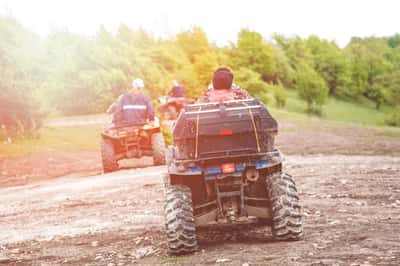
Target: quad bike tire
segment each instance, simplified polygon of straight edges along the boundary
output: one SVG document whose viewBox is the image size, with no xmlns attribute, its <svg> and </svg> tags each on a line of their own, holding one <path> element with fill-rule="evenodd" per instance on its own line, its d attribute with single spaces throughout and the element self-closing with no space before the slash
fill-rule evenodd
<svg viewBox="0 0 400 266">
<path fill-rule="evenodd" d="M 171 185 L 166 187 L 165 192 L 166 201 L 165 206 L 165 222 L 167 234 L 168 252 L 172 255 L 176 255 L 192 253 L 198 249 L 198 245 L 196 237 L 196 231 L 192 203 L 192 195 L 189 187 L 182 185 Z"/>
<path fill-rule="evenodd" d="M 281 173 L 277 173 L 267 178 L 267 187 L 271 204 L 272 222 L 271 226 L 273 238 L 280 241 L 293 241 L 300 240 L 303 235 L 303 230 L 301 213 L 300 211 L 301 207 L 299 203 L 299 198 L 294 180 L 289 174 Z"/>
<path fill-rule="evenodd" d="M 163 133 L 154 133 L 151 138 L 151 142 L 153 154 L 153 161 L 154 165 L 158 166 L 159 165 L 165 165 L 166 163 L 165 145 L 164 138 L 162 134 Z"/>
<path fill-rule="evenodd" d="M 104 173 L 106 173 L 113 172 L 118 170 L 118 162 L 115 157 L 114 147 L 112 141 L 108 139 L 102 139 L 101 148 L 101 152 L 103 168 Z"/>
</svg>

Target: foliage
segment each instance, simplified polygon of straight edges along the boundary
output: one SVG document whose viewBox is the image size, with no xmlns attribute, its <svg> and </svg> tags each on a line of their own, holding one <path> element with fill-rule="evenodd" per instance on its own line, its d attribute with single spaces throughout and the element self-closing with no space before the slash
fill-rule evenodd
<svg viewBox="0 0 400 266">
<path fill-rule="evenodd" d="M 383 76 L 393 71 L 393 65 L 390 61 L 389 58 L 391 51 L 387 43 L 384 39 L 372 38 L 358 39 L 360 38 L 353 38 L 347 48 L 352 67 L 352 87 L 349 91 L 349 95 L 353 97 L 362 95 L 372 100 L 376 103 L 376 107 L 378 110 L 383 102 L 388 100 L 384 98 L 385 90 L 392 85 L 385 83 Z"/>
<path fill-rule="evenodd" d="M 262 35 L 256 32 L 244 29 L 239 32 L 238 37 L 238 42 L 231 59 L 235 69 L 246 67 L 260 74 L 262 79 L 266 81 L 271 80 L 274 74 L 276 67 L 275 61 L 274 60 L 273 49 L 271 45 L 263 41 Z"/>
<path fill-rule="evenodd" d="M 310 36 L 306 41 L 306 45 L 310 51 L 312 59 L 314 63 L 314 68 L 324 79 L 329 87 L 329 91 L 331 95 L 339 95 L 338 91 L 345 91 L 350 83 L 350 65 L 344 54 L 338 47 L 335 43 L 330 42 L 323 40 L 321 40 L 315 36 Z"/>
<path fill-rule="evenodd" d="M 281 47 L 277 46 L 273 46 L 273 50 L 275 65 L 276 67 L 273 75 L 272 76 L 272 82 L 276 84 L 281 84 L 287 87 L 291 87 L 293 84 L 295 77 L 295 71 L 293 67 L 291 66 L 289 58 L 286 55 L 284 51 Z"/>
<path fill-rule="evenodd" d="M 275 101 L 278 108 L 282 108 L 285 107 L 288 95 L 285 89 L 282 85 L 278 84 L 280 85 L 273 85 L 272 88 Z"/>
<path fill-rule="evenodd" d="M 284 50 L 292 68 L 296 70 L 298 66 L 305 64 L 313 65 L 312 57 L 311 52 L 307 46 L 305 41 L 298 36 L 291 38 L 286 38 L 281 35 L 275 34 L 274 39 L 278 44 L 279 47 Z"/>
<path fill-rule="evenodd" d="M 13 18 L 0 16 L 0 127 L 2 132 L 0 135 L 0 141 L 7 139 L 34 135 L 40 123 L 42 116 L 38 104 L 36 100 L 34 91 L 41 83 L 43 76 L 42 69 L 40 69 L 40 40 L 31 32 L 26 29 Z"/>
<path fill-rule="evenodd" d="M 296 88 L 300 97 L 306 101 L 307 105 L 307 111 L 310 113 L 321 114 L 321 107 L 327 98 L 328 94 L 328 88 L 324 80 L 314 69 L 307 65 L 303 65 L 297 69 Z"/>
<path fill-rule="evenodd" d="M 297 36 L 290 37 L 274 34 L 271 39 L 266 39 L 260 33 L 244 28 L 238 34 L 238 41 L 221 48 L 211 44 L 201 27 L 195 26 L 172 37 L 163 39 L 156 38 L 142 29 L 134 29 L 122 24 L 114 35 L 102 26 L 96 35 L 91 37 L 79 35 L 63 29 L 55 29 L 42 39 L 25 28 L 13 18 L 0 16 L 0 122 L 2 126 L 0 138 L 30 136 L 39 125 L 44 114 L 76 115 L 103 112 L 119 95 L 125 92 L 128 85 L 134 78 L 142 78 L 145 83 L 145 92 L 154 100 L 170 91 L 172 80 L 178 80 L 186 89 L 186 96 L 194 98 L 198 97 L 211 81 L 214 70 L 219 66 L 232 68 L 235 76 L 233 81 L 267 103 L 272 94 L 278 106 L 285 106 L 288 88 L 296 88 L 300 97 L 305 101 L 309 112 L 320 112 L 328 94 L 351 102 L 372 101 L 377 108 L 400 106 L 400 34 L 386 37 L 353 38 L 346 48 L 339 48 L 335 43 L 312 36 L 305 39 Z"/>
<path fill-rule="evenodd" d="M 385 120 L 385 124 L 390 125 L 388 126 L 393 126 L 400 127 L 400 107 L 397 107 L 389 114 Z"/>
<path fill-rule="evenodd" d="M 251 95 L 258 96 L 268 91 L 268 84 L 261 79 L 261 75 L 258 73 L 248 68 L 243 67 L 236 71 L 234 73 L 234 82 L 242 88 L 246 89 Z"/>
<path fill-rule="evenodd" d="M 191 30 L 179 33 L 177 36 L 177 44 L 181 47 L 188 57 L 191 63 L 196 63 L 196 58 L 200 55 L 206 54 L 211 52 L 211 48 L 210 48 L 207 36 L 203 30 L 200 27 L 196 26 L 191 29 Z"/>
<path fill-rule="evenodd" d="M 364 98 L 362 102 L 352 102 L 339 98 L 332 97 L 323 105 L 323 115 L 321 118 L 326 120 L 357 124 L 380 126 L 384 125 L 384 121 L 387 117 L 387 115 L 393 109 L 388 106 L 382 106 L 382 110 L 376 110 L 375 105 L 372 101 Z M 288 96 L 285 107 L 277 112 L 286 112 L 290 116 L 296 117 L 303 116 L 305 119 L 308 115 L 307 110 L 307 103 L 300 98 L 296 90 L 289 89 L 285 90 Z"/>
<path fill-rule="evenodd" d="M 171 145 L 173 145 L 173 136 L 171 131 L 168 127 L 164 126 L 162 126 L 161 129 L 161 131 L 164 137 L 165 144 L 167 147 Z"/>
</svg>

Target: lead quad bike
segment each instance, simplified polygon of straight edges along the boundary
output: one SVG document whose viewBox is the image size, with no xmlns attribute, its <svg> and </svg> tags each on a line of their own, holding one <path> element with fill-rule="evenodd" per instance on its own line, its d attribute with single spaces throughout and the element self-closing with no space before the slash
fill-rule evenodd
<svg viewBox="0 0 400 266">
<path fill-rule="evenodd" d="M 204 103 L 189 105 L 180 113 L 173 130 L 173 136 L 176 147 L 168 147 L 167 156 L 168 172 L 165 176 L 165 220 L 169 254 L 178 254 L 194 252 L 198 247 L 195 228 L 213 222 L 224 222 L 233 223 L 247 217 L 256 217 L 263 224 L 271 224 L 274 240 L 299 240 L 303 234 L 299 200 L 295 182 L 290 175 L 282 172 L 283 155 L 274 146 L 274 139 L 277 133 L 277 122 L 270 114 L 265 106 L 258 99 L 248 99 L 214 103 Z"/>
<path fill-rule="evenodd" d="M 144 156 L 152 156 L 154 165 L 165 165 L 165 146 L 164 139 L 157 120 L 154 125 L 144 124 L 121 123 L 116 125 L 112 124 L 106 126 L 101 134 L 102 137 L 101 148 L 102 161 L 104 173 L 112 172 L 118 170 L 118 161 L 123 159 L 140 158 Z"/>
</svg>

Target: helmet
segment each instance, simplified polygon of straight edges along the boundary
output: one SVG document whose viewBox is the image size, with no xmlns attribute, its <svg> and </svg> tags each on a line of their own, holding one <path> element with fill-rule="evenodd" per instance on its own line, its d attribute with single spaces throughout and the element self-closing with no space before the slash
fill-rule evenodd
<svg viewBox="0 0 400 266">
<path fill-rule="evenodd" d="M 173 86 L 175 87 L 179 86 L 179 84 L 177 80 L 173 80 L 172 83 Z"/>
<path fill-rule="evenodd" d="M 133 80 L 132 85 L 132 87 L 138 88 L 139 89 L 144 88 L 144 83 L 142 79 L 136 78 L 138 79 Z"/>
<path fill-rule="evenodd" d="M 227 68 L 221 67 L 223 68 L 219 68 L 214 72 L 213 81 L 213 88 L 216 90 L 226 90 L 231 88 L 233 80 L 233 75 L 231 71 Z"/>
</svg>

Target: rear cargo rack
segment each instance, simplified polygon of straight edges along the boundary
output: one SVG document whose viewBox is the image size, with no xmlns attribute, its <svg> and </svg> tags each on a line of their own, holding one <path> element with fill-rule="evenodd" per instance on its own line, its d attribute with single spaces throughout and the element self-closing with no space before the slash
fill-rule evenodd
<svg viewBox="0 0 400 266">
<path fill-rule="evenodd" d="M 183 159 L 196 160 L 202 158 L 207 159 L 221 157 L 243 156 L 243 154 L 258 154 L 270 151 L 273 149 L 275 134 L 269 134 L 277 132 L 277 122 L 270 114 L 264 104 L 255 98 L 211 103 L 204 103 L 188 105 L 184 108 L 176 122 L 173 132 L 173 138 L 179 152 L 179 159 Z M 225 131 L 230 133 L 224 134 Z"/>
<path fill-rule="evenodd" d="M 188 105 L 188 107 L 197 107 L 211 105 L 218 105 L 222 103 L 225 104 L 234 103 L 245 102 L 249 102 L 257 100 L 254 98 L 250 98 L 248 99 L 232 100 L 220 102 L 215 102 L 201 103 L 197 103 Z"/>
<path fill-rule="evenodd" d="M 227 111 L 243 110 L 248 109 L 254 109 L 261 108 L 261 105 L 257 105 L 256 106 L 252 106 L 234 107 L 224 109 Z M 220 109 L 212 109 L 210 110 L 204 110 L 192 111 L 184 112 L 187 114 L 198 114 L 209 113 L 220 112 Z"/>
</svg>

